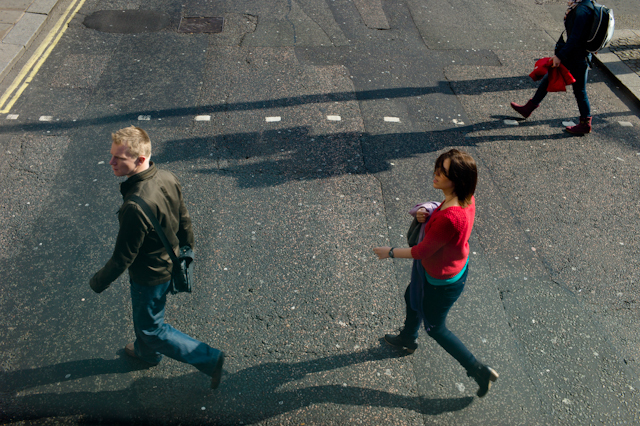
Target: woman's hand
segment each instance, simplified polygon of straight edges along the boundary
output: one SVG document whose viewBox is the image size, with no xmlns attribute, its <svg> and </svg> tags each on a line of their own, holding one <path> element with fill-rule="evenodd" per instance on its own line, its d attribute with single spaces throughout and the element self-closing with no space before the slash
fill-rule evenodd
<svg viewBox="0 0 640 426">
<path fill-rule="evenodd" d="M 392 248 L 388 246 L 383 246 L 385 247 L 377 247 L 373 249 L 373 250 L 380 260 L 381 259 L 385 259 L 389 257 L 389 252 Z"/>
<path fill-rule="evenodd" d="M 426 222 L 427 218 L 428 218 L 429 214 L 425 208 L 423 207 L 416 212 L 416 218 L 419 223 L 423 223 Z"/>
<path fill-rule="evenodd" d="M 560 58 L 558 58 L 555 54 L 552 58 L 552 67 L 555 67 L 553 68 L 560 66 L 561 62 Z"/>
</svg>

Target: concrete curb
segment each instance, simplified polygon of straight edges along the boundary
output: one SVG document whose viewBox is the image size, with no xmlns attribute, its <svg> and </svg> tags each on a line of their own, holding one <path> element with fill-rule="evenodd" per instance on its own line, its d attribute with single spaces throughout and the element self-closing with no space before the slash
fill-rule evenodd
<svg viewBox="0 0 640 426">
<path fill-rule="evenodd" d="M 595 61 L 606 68 L 618 81 L 621 85 L 625 87 L 638 103 L 640 100 L 640 76 L 615 54 L 608 47 L 593 56 Z M 640 30 L 616 30 L 613 39 L 640 37 Z"/>
<path fill-rule="evenodd" d="M 41 32 L 51 12 L 59 0 L 36 0 L 29 5 L 24 12 L 9 31 L 0 42 L 0 81 L 6 76 Z M 7 6 L 7 10 L 20 10 Z M 19 6 L 24 2 L 16 2 Z"/>
</svg>

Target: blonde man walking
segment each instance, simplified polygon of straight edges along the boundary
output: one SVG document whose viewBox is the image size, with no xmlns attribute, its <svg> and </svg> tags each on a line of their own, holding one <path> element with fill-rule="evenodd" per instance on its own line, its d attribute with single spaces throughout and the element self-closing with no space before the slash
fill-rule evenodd
<svg viewBox="0 0 640 426">
<path fill-rule="evenodd" d="M 90 279 L 90 286 L 97 293 L 102 292 L 128 268 L 129 273 L 134 325 L 136 340 L 124 346 L 126 354 L 152 365 L 157 365 L 165 355 L 176 360 L 190 364 L 211 377 L 211 388 L 216 389 L 221 381 L 224 353 L 177 330 L 164 322 L 166 298 L 171 280 L 172 262 L 160 238 L 142 208 L 130 198 L 135 195 L 143 199 L 155 214 L 165 234 L 175 249 L 184 246 L 194 247 L 194 237 L 190 218 L 183 200 L 181 188 L 177 178 L 170 172 L 158 169 L 151 160 L 151 142 L 146 132 L 140 128 L 131 126 L 112 133 L 111 159 L 109 163 L 116 176 L 126 176 L 127 180 L 119 186 L 124 200 L 118 214 L 120 226 L 113 255 L 103 268 Z"/>
</svg>

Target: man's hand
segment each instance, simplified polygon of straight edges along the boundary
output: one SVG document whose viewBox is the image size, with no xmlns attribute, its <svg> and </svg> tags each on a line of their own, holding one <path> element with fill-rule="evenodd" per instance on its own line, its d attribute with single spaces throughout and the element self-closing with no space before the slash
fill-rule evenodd
<svg viewBox="0 0 640 426">
<path fill-rule="evenodd" d="M 555 54 L 552 58 L 552 67 L 559 67 L 561 63 L 560 57 L 559 59 Z"/>
<path fill-rule="evenodd" d="M 423 207 L 416 212 L 416 218 L 419 223 L 423 223 L 426 222 L 427 218 L 428 218 L 429 214 L 425 208 Z"/>
</svg>

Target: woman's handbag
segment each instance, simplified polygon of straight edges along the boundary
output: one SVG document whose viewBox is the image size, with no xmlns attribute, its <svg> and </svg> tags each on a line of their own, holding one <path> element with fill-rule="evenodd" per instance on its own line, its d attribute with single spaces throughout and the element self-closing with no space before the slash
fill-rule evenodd
<svg viewBox="0 0 640 426">
<path fill-rule="evenodd" d="M 418 204 L 411 209 L 410 213 L 414 218 L 407 232 L 407 240 L 409 247 L 413 247 L 420 243 L 421 239 L 421 235 L 424 227 L 426 223 L 420 223 L 415 216 L 419 209 L 423 208 L 428 212 L 427 221 L 428 221 L 433 211 L 437 209 L 440 203 L 432 201 L 426 203 Z"/>
<path fill-rule="evenodd" d="M 418 222 L 417 218 L 414 217 L 412 222 L 407 233 L 407 240 L 409 247 L 413 247 L 419 243 L 419 239 L 422 223 Z"/>
<path fill-rule="evenodd" d="M 171 284 L 169 290 L 172 294 L 176 294 L 180 292 L 192 292 L 193 270 L 193 266 L 194 254 L 190 246 L 186 246 L 180 247 L 178 257 L 175 253 L 156 217 L 146 202 L 138 196 L 134 195 L 129 198 L 140 206 L 151 222 L 158 235 L 162 241 L 171 259 L 173 264 Z"/>
</svg>

